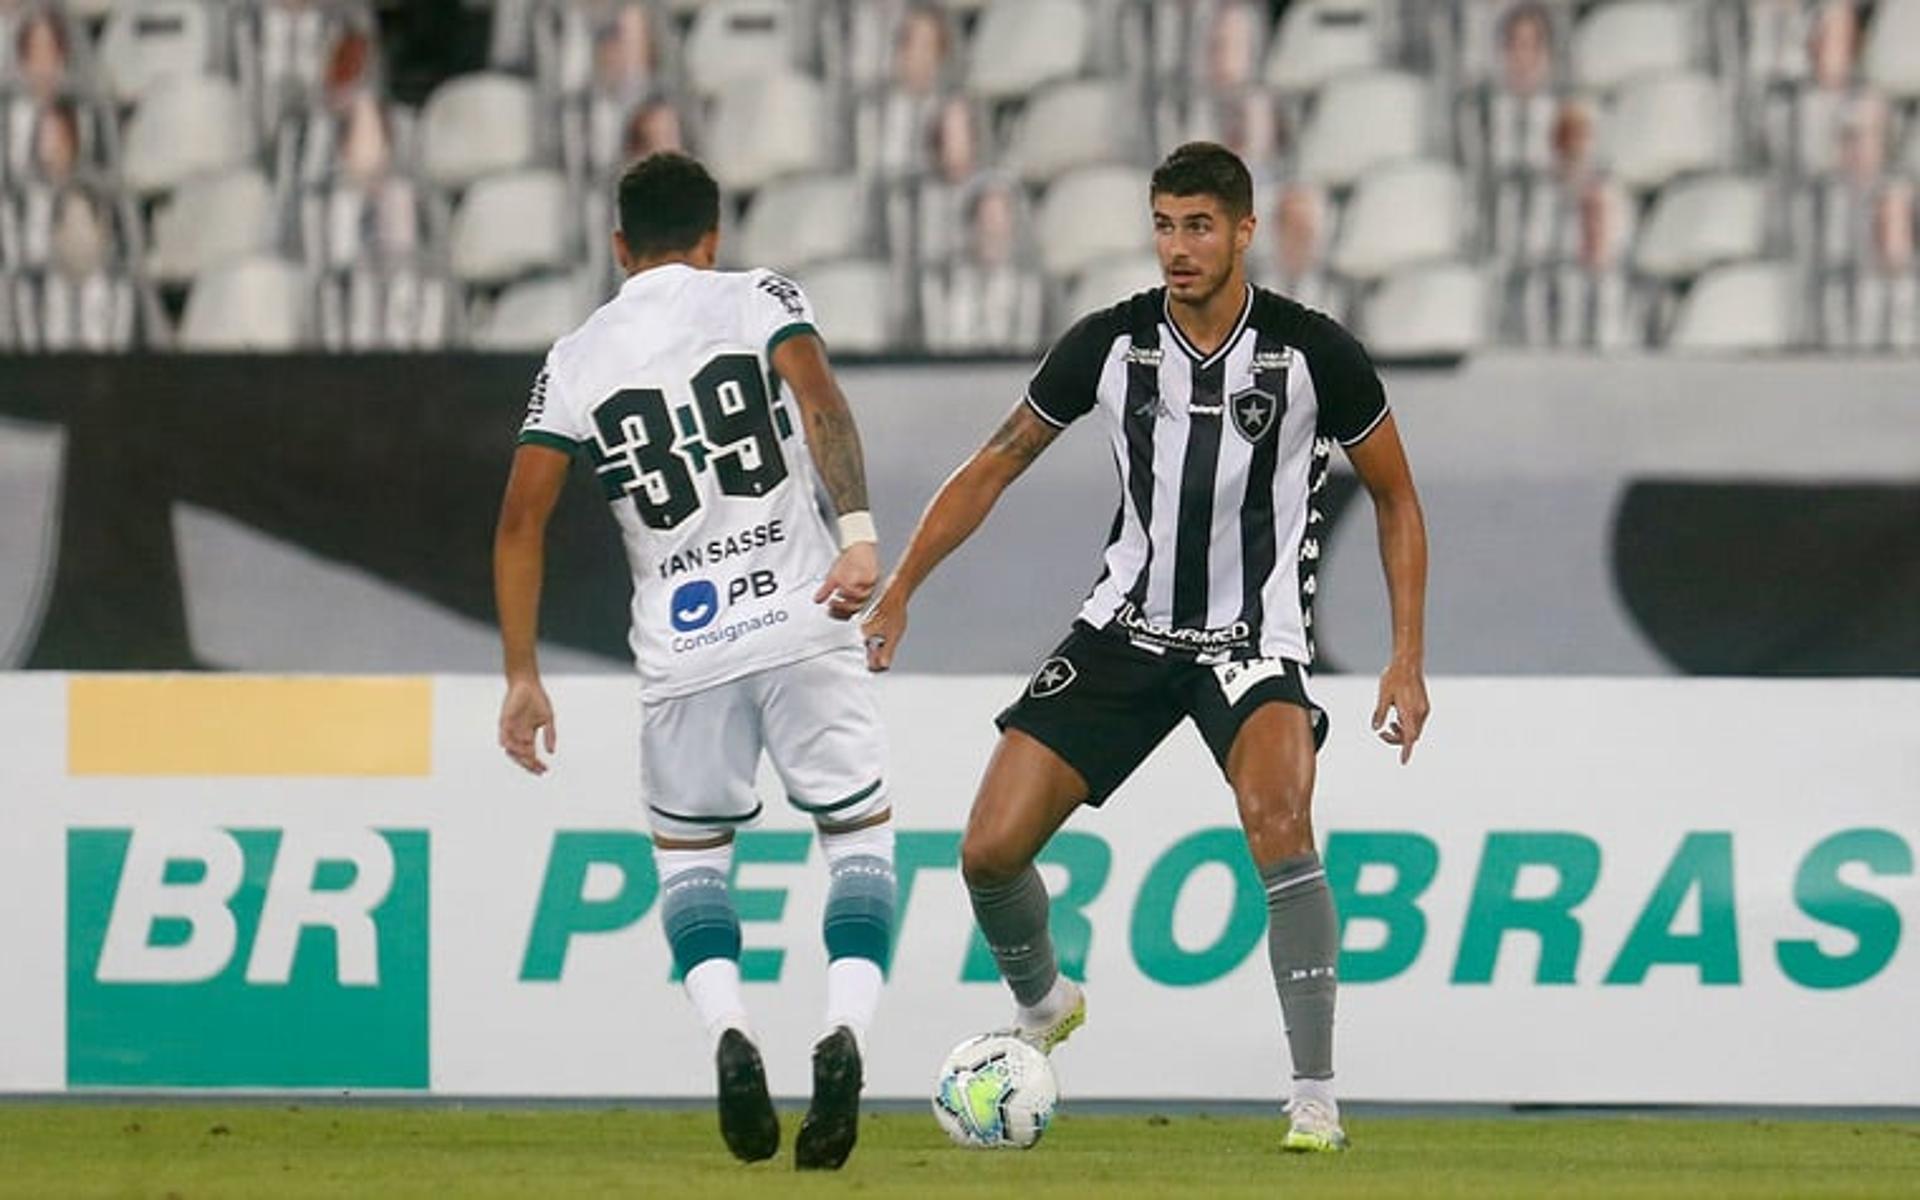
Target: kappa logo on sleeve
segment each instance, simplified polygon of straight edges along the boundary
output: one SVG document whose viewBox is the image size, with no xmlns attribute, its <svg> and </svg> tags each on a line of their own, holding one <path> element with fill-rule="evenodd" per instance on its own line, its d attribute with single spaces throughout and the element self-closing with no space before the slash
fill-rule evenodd
<svg viewBox="0 0 1920 1200">
<path fill-rule="evenodd" d="M 780 302 L 789 314 L 796 318 L 803 318 L 806 314 L 802 294 L 797 284 L 777 274 L 769 272 L 758 279 L 757 286 Z"/>
<path fill-rule="evenodd" d="M 523 432 L 536 427 L 544 415 L 550 378 L 550 370 L 543 367 L 538 374 L 531 389 L 522 428 Z"/>
</svg>

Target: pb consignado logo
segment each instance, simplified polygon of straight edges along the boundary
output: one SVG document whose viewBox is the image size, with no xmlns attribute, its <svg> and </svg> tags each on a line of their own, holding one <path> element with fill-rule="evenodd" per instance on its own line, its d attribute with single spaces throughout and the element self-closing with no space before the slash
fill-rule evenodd
<svg viewBox="0 0 1920 1200">
<path fill-rule="evenodd" d="M 68 1082 L 70 1086 L 296 1087 L 425 1088 L 428 1084 L 429 838 L 424 830 L 224 829 L 147 826 L 68 831 Z"/>
</svg>

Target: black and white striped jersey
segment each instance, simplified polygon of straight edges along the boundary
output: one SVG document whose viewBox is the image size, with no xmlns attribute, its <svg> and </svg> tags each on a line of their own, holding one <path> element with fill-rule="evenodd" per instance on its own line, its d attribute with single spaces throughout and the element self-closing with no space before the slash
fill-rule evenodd
<svg viewBox="0 0 1920 1200">
<path fill-rule="evenodd" d="M 1079 614 L 1084 623 L 1123 635 L 1138 646 L 1213 662 L 1255 658 L 1313 659 L 1312 614 L 1321 515 L 1315 506 L 1335 441 L 1352 447 L 1370 434 L 1388 414 L 1382 383 L 1360 343 L 1331 318 L 1266 290 L 1250 286 L 1236 327 L 1216 351 L 1204 356 L 1190 345 L 1168 313 L 1164 288 L 1150 290 L 1082 319 L 1054 345 L 1030 383 L 1025 403 L 1043 420 L 1059 428 L 1097 407 L 1105 413 L 1123 490 L 1098 579 Z"/>
</svg>

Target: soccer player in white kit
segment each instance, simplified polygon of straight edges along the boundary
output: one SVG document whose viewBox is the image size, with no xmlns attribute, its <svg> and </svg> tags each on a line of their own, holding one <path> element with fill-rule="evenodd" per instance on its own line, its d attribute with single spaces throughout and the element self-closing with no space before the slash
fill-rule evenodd
<svg viewBox="0 0 1920 1200">
<path fill-rule="evenodd" d="M 616 296 L 552 348 L 533 388 L 496 531 L 495 580 L 508 686 L 498 725 L 502 748 L 528 772 L 545 773 L 536 743 L 555 751 L 554 715 L 535 657 L 545 526 L 576 455 L 590 462 L 620 527 L 633 577 L 631 644 L 642 682 L 642 784 L 661 885 L 663 924 L 687 991 L 715 1044 L 722 1138 L 740 1160 L 761 1161 L 777 1152 L 780 1133 L 739 986 L 740 927 L 729 889 L 734 831 L 761 813 L 753 782 L 764 749 L 790 801 L 815 822 L 831 877 L 823 922 L 828 958 L 826 1032 L 813 1048 L 813 1099 L 794 1144 L 799 1168 L 839 1168 L 856 1142 L 862 1042 L 875 1009 L 892 940 L 895 882 L 883 735 L 853 616 L 866 603 L 878 575 L 877 553 L 858 435 L 800 288 L 770 271 L 716 271 L 719 190 L 697 160 L 664 152 L 635 163 L 621 176 L 615 254 L 627 278 Z M 837 511 L 837 531 L 820 507 L 821 488 Z"/>
</svg>

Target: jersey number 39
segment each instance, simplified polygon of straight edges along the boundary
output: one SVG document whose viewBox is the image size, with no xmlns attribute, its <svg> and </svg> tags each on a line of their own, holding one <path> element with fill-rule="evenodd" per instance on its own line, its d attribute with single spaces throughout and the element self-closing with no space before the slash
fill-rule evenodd
<svg viewBox="0 0 1920 1200">
<path fill-rule="evenodd" d="M 694 475 L 712 469 L 722 495 L 747 498 L 766 495 L 789 475 L 767 390 L 756 356 L 726 353 L 713 359 L 689 381 L 696 407 L 670 411 L 666 394 L 654 388 L 624 388 L 601 403 L 594 411 L 596 473 L 610 501 L 629 495 L 645 526 L 661 530 L 673 529 L 699 510 L 702 500 Z"/>
</svg>

